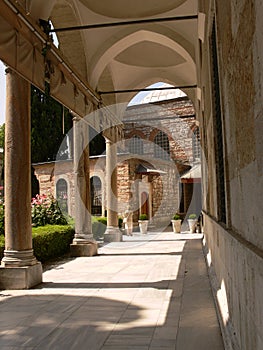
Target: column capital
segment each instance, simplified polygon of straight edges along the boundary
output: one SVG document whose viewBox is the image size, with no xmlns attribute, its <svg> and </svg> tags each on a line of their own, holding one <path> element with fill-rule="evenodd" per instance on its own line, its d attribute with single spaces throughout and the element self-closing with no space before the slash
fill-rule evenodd
<svg viewBox="0 0 263 350">
<path fill-rule="evenodd" d="M 6 75 L 10 73 L 13 73 L 13 69 L 9 67 L 6 67 L 5 69 L 5 73 Z"/>
<path fill-rule="evenodd" d="M 104 136 L 105 140 L 105 143 L 110 145 L 111 144 L 114 142 L 108 138 Z"/>
<path fill-rule="evenodd" d="M 72 120 L 74 121 L 72 122 L 77 122 L 81 120 L 82 118 L 75 114 L 74 113 Z"/>
</svg>

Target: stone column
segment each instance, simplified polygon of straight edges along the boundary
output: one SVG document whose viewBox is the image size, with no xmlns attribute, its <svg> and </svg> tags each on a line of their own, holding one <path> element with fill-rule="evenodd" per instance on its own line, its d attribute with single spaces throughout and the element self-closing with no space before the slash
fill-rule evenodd
<svg viewBox="0 0 263 350">
<path fill-rule="evenodd" d="M 104 242 L 117 242 L 122 240 L 122 235 L 118 227 L 118 213 L 117 190 L 117 144 L 113 142 L 106 138 L 106 199 L 107 205 L 106 203 L 107 209 L 107 227 L 106 231 L 104 235 Z"/>
<path fill-rule="evenodd" d="M 42 268 L 40 264 L 33 255 L 32 242 L 31 207 L 31 154 L 30 131 L 30 84 L 11 69 L 7 69 L 6 84 L 6 110 L 5 133 L 5 182 L 4 186 L 5 190 L 5 250 L 0 269 L 0 288 L 9 289 L 26 289 L 36 285 L 42 282 Z"/>
<path fill-rule="evenodd" d="M 75 116 L 74 121 L 74 181 L 75 185 L 74 187 L 75 195 L 75 234 L 71 248 L 71 256 L 92 256 L 97 254 L 97 244 L 93 237 L 92 230 L 91 214 L 90 189 L 89 162 L 89 150 L 88 146 L 89 132 L 89 126 L 81 119 Z"/>
</svg>

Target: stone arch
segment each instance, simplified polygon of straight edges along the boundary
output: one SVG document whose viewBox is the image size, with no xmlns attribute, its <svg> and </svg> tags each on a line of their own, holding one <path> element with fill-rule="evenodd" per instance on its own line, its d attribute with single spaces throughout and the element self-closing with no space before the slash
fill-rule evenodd
<svg viewBox="0 0 263 350">
<path fill-rule="evenodd" d="M 193 133 L 194 133 L 197 128 L 199 128 L 199 126 L 195 123 L 197 122 L 194 122 L 190 125 L 188 133 L 188 137 L 191 138 Z"/>
<path fill-rule="evenodd" d="M 137 136 L 141 138 L 142 139 L 147 139 L 146 135 L 141 131 L 139 130 L 134 129 L 132 130 L 124 136 L 126 136 L 126 138 L 133 138 L 131 137 Z"/>
<path fill-rule="evenodd" d="M 151 132 L 149 137 L 149 141 L 153 143 L 156 136 L 159 132 L 162 132 L 166 134 L 169 140 L 169 141 L 173 141 L 174 140 L 170 132 L 164 128 L 160 129 L 154 128 Z"/>
</svg>

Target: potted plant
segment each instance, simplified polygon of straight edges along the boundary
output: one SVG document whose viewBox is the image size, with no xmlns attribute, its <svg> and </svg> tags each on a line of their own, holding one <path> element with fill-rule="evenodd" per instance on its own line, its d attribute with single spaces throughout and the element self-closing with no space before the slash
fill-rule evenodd
<svg viewBox="0 0 263 350">
<path fill-rule="evenodd" d="M 196 228 L 197 220 L 197 215 L 193 213 L 192 215 L 191 213 L 188 217 L 188 222 L 190 233 L 194 233 Z"/>
<path fill-rule="evenodd" d="M 141 214 L 139 217 L 138 223 L 139 223 L 140 232 L 143 234 L 146 234 L 147 233 L 148 223 L 148 218 L 147 214 Z"/>
<path fill-rule="evenodd" d="M 171 220 L 174 234 L 175 233 L 180 233 L 181 231 L 181 224 L 182 220 L 180 215 L 179 214 L 175 214 L 172 220 Z"/>
</svg>

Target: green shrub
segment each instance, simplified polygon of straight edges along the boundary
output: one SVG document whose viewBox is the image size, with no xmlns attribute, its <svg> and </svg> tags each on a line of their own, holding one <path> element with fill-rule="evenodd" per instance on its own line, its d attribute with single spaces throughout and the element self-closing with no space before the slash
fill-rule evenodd
<svg viewBox="0 0 263 350">
<path fill-rule="evenodd" d="M 43 194 L 44 195 L 38 195 L 32 199 L 31 205 L 32 221 L 32 225 L 36 227 L 39 226 L 43 226 L 48 224 L 55 225 L 67 225 L 67 221 L 60 208 L 58 202 L 51 194 L 47 195 Z"/>
<path fill-rule="evenodd" d="M 0 235 L 0 258 L 2 259 L 4 253 L 5 245 L 5 237 L 2 235 Z"/>
<path fill-rule="evenodd" d="M 32 240 L 34 252 L 35 257 L 41 262 L 45 262 L 54 258 L 57 258 L 67 253 L 70 249 L 70 245 L 74 237 L 74 230 L 72 226 L 66 225 L 46 225 L 42 227 L 40 226 L 32 229 Z M 4 247 L 5 245 L 4 240 L 4 236 L 0 234 L 0 252 L 1 258 L 3 257 Z"/>
<path fill-rule="evenodd" d="M 5 226 L 5 218 L 4 205 L 2 202 L 0 205 L 0 235 L 4 235 L 5 229 L 4 224 Z"/>
<path fill-rule="evenodd" d="M 147 214 L 142 214 L 139 216 L 139 220 L 148 220 L 148 218 Z"/>
<path fill-rule="evenodd" d="M 93 216 L 92 219 L 92 230 L 93 236 L 95 240 L 99 241 L 104 239 L 104 234 L 106 230 L 107 224 L 107 218 L 105 217 L 101 217 Z"/>
<path fill-rule="evenodd" d="M 92 232 L 95 240 L 103 240 L 104 238 L 104 234 L 106 230 L 107 226 L 107 218 L 105 217 L 99 217 L 93 216 L 92 219 Z M 118 224 L 119 228 L 121 228 L 123 223 L 123 219 L 122 217 L 118 217 Z"/>
<path fill-rule="evenodd" d="M 98 221 L 96 221 L 92 223 L 92 231 L 94 239 L 98 241 L 103 240 L 105 231 L 106 231 L 106 225 Z"/>
<path fill-rule="evenodd" d="M 193 220 L 197 219 L 197 215 L 195 214 L 190 214 L 188 218 L 190 219 L 194 219 Z"/>
<path fill-rule="evenodd" d="M 107 218 L 105 217 L 96 217 L 95 221 L 96 221 L 106 226 L 107 226 Z"/>
<path fill-rule="evenodd" d="M 181 220 L 181 216 L 179 214 L 175 214 L 173 218 L 173 220 Z"/>
<path fill-rule="evenodd" d="M 32 229 L 33 244 L 34 254 L 39 261 L 44 262 L 51 259 L 59 257 L 70 251 L 70 245 L 74 237 L 74 230 L 71 226 L 61 225 L 63 226 L 57 225 L 47 225 L 43 227 L 37 227 Z"/>
</svg>

